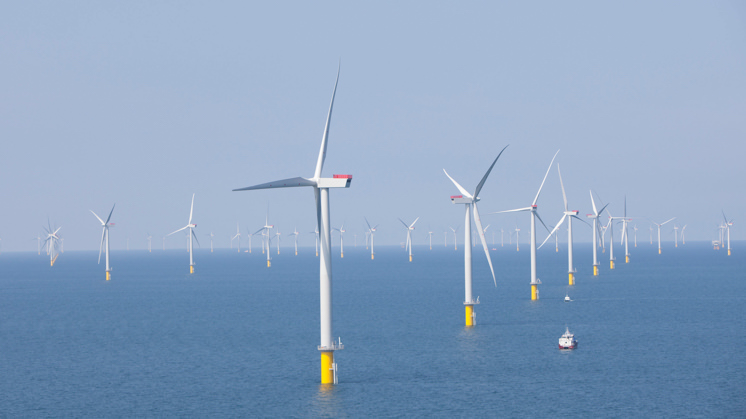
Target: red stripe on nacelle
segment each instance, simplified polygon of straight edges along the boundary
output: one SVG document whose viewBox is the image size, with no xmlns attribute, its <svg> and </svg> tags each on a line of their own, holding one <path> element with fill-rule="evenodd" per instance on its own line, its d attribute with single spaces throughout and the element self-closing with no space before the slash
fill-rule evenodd
<svg viewBox="0 0 746 419">
<path fill-rule="evenodd" d="M 451 196 L 450 198 L 452 199 L 463 198 L 463 195 L 459 195 L 455 196 Z"/>
<path fill-rule="evenodd" d="M 340 175 L 336 174 L 332 176 L 334 177 L 332 178 L 339 179 L 352 179 L 352 175 Z"/>
</svg>

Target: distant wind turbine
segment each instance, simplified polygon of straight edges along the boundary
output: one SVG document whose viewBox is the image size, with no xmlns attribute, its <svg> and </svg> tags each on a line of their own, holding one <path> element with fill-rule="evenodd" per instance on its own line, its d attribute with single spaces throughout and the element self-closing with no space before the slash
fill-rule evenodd
<svg viewBox="0 0 746 419">
<path fill-rule="evenodd" d="M 672 221 L 677 217 L 674 217 L 662 223 L 658 223 L 652 222 L 657 226 L 658 230 L 658 253 L 661 254 L 661 237 L 660 232 L 661 226 L 666 224 L 671 221 Z"/>
<path fill-rule="evenodd" d="M 100 263 L 102 249 L 106 248 L 105 249 L 106 279 L 107 281 L 111 279 L 111 273 L 109 253 L 110 248 L 109 241 L 109 227 L 113 225 L 113 223 L 110 224 L 110 220 L 115 206 L 114 204 L 106 221 L 104 222 L 96 213 L 91 210 L 91 212 L 101 224 L 103 229 L 102 232 L 102 236 L 100 245 L 98 263 Z"/>
<path fill-rule="evenodd" d="M 192 239 L 196 240 L 199 245 L 199 242 L 194 231 L 197 225 L 192 223 L 193 213 L 193 207 L 195 194 L 193 194 L 190 210 L 189 220 L 187 225 L 167 235 L 169 236 L 181 231 L 186 230 L 189 234 L 188 247 L 190 258 L 190 274 L 194 274 L 193 246 L 193 242 Z"/>
<path fill-rule="evenodd" d="M 419 217 L 417 217 L 414 222 L 410 225 L 408 225 L 403 221 L 399 218 L 399 220 L 404 226 L 407 231 L 406 246 L 407 249 L 409 253 L 409 261 L 412 262 L 412 241 L 411 234 L 414 229 L 414 224 L 418 221 Z"/>
</svg>

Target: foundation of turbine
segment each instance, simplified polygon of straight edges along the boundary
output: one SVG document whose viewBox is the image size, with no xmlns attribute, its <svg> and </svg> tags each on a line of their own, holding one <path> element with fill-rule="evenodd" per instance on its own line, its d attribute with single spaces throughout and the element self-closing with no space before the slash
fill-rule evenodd
<svg viewBox="0 0 746 419">
<path fill-rule="evenodd" d="M 599 274 L 598 266 L 596 265 L 594 265 L 593 268 L 593 274 L 594 276 L 598 276 Z"/>
<path fill-rule="evenodd" d="M 575 285 L 575 281 L 574 274 L 573 272 L 569 272 L 569 285 Z"/>
</svg>

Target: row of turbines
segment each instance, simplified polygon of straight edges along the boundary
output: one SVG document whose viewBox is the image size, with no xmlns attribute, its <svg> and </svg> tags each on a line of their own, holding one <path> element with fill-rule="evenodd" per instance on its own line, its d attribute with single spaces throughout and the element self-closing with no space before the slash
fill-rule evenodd
<svg viewBox="0 0 746 419">
<path fill-rule="evenodd" d="M 311 187 L 314 193 L 317 219 L 316 238 L 316 251 L 319 258 L 320 324 L 320 341 L 317 347 L 321 356 L 321 384 L 334 384 L 338 382 L 338 368 L 334 353 L 345 348 L 340 338 L 335 338 L 333 332 L 332 305 L 332 277 L 331 232 L 336 229 L 340 234 L 341 257 L 344 256 L 343 240 L 344 224 L 338 229 L 332 228 L 330 222 L 330 189 L 345 189 L 351 187 L 352 175 L 335 174 L 331 177 L 321 177 L 325 160 L 334 101 L 339 79 L 338 69 L 321 143 L 313 175 L 309 178 L 293 177 L 232 190 L 237 191 L 299 187 Z M 483 228 L 477 204 L 481 199 L 479 195 L 492 170 L 508 146 L 504 146 L 471 193 L 462 186 L 443 169 L 460 194 L 449 196 L 453 204 L 464 205 L 464 290 L 465 326 L 476 326 L 476 314 L 474 306 L 479 304 L 479 298 L 474 299 L 472 280 L 472 217 L 487 260 L 495 287 L 497 283 L 485 235 L 487 227 Z M 544 245 L 558 230 L 563 224 L 567 222 L 568 240 L 568 269 L 569 285 L 574 285 L 576 270 L 573 259 L 573 219 L 586 223 L 578 214 L 578 210 L 570 210 L 558 164 L 557 168 L 564 201 L 564 211 L 558 223 L 550 230 L 538 214 L 538 201 L 544 185 L 558 155 L 559 149 L 554 155 L 531 203 L 525 207 L 494 212 L 487 214 L 528 213 L 530 225 L 530 278 L 531 300 L 538 300 L 540 280 L 537 276 L 537 249 Z M 602 228 L 600 220 L 609 203 L 599 207 L 591 190 L 590 195 L 593 213 L 586 216 L 591 222 L 593 241 L 593 276 L 599 275 L 598 242 L 604 243 L 603 232 L 609 231 L 612 244 L 614 222 L 622 224 L 622 241 L 625 246 L 625 262 L 629 263 L 628 226 L 630 220 L 626 212 L 626 197 L 623 215 L 614 217 L 608 214 L 608 223 Z M 110 222 L 114 206 L 105 221 L 91 210 L 103 227 L 99 255 L 105 254 L 107 280 L 111 280 L 111 270 L 109 262 L 109 228 L 114 224 Z M 190 273 L 194 273 L 193 240 L 199 242 L 194 231 L 197 225 L 193 223 L 194 199 L 193 195 L 187 224 L 169 235 L 187 230 Z M 58 234 L 60 228 L 53 229 L 49 223 L 45 230 L 47 235 L 44 242 L 53 265 L 62 242 Z M 274 226 L 269 224 L 267 216 L 264 226 L 248 237 L 261 233 L 263 250 L 267 255 L 267 267 L 271 266 L 270 248 Z M 407 232 L 405 248 L 412 262 L 412 235 L 419 217 L 409 224 L 399 219 Z M 370 239 L 371 259 L 375 257 L 373 242 L 378 225 L 372 227 L 366 217 L 367 235 Z M 537 246 L 537 220 L 550 233 L 543 242 Z M 730 256 L 729 229 L 733 222 L 726 219 L 724 224 L 728 242 L 728 253 Z M 655 224 L 658 228 L 658 250 L 660 254 L 660 228 L 675 219 Z M 615 269 L 614 244 L 610 248 L 610 269 Z M 293 233 L 297 253 L 297 239 L 299 234 L 296 228 Z M 232 239 L 240 239 L 240 228 Z M 455 239 L 458 228 L 451 227 Z M 279 232 L 275 232 L 277 241 L 279 253 Z M 516 243 L 520 230 L 516 227 Z M 429 233 L 432 247 L 432 232 Z"/>
</svg>

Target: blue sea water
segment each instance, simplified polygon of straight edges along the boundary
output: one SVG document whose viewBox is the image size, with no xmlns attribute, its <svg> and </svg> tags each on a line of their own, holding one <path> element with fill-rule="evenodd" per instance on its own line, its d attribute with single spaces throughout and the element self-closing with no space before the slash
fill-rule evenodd
<svg viewBox="0 0 746 419">
<path fill-rule="evenodd" d="M 464 328 L 463 249 L 415 247 L 411 264 L 401 247 L 379 247 L 373 262 L 363 246 L 347 246 L 344 259 L 334 252 L 334 334 L 341 337 L 346 349 L 336 353 L 340 385 L 320 386 L 318 263 L 312 248 L 301 248 L 298 257 L 285 248 L 268 269 L 262 253 L 197 250 L 195 275 L 188 275 L 188 255 L 184 250 L 112 252 L 113 279 L 107 283 L 96 252 L 65 252 L 50 269 L 47 257 L 29 253 L 0 254 L 0 417 L 401 417 L 746 417 L 746 259 L 738 252 L 746 243 L 737 241 L 731 258 L 702 242 L 664 248 L 662 256 L 648 242 L 631 249 L 632 263 L 624 264 L 622 250 L 617 248 L 617 270 L 608 269 L 608 253 L 601 253 L 601 276 L 592 277 L 590 245 L 576 245 L 577 283 L 568 288 L 566 248 L 539 250 L 540 301 L 530 302 L 528 247 L 499 247 L 491 253 L 498 281 L 495 288 L 481 248 L 474 249 L 474 290 L 482 304 L 476 307 L 478 326 Z M 580 341 L 578 350 L 558 351 L 557 341 L 567 325 Z M 575 300 L 563 303 L 566 292 Z"/>
</svg>

